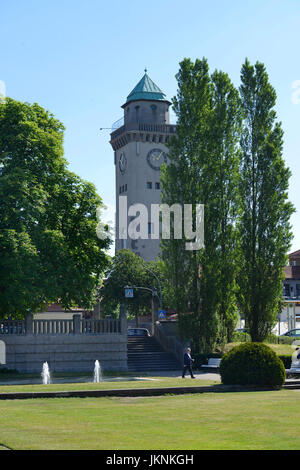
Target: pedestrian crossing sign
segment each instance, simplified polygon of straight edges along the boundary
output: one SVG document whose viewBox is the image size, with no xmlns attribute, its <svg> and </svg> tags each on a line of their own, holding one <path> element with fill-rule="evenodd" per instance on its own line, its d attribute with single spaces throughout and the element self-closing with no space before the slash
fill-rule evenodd
<svg viewBox="0 0 300 470">
<path fill-rule="evenodd" d="M 165 310 L 159 310 L 158 312 L 158 316 L 159 320 L 164 320 L 166 318 L 166 314 Z"/>
</svg>

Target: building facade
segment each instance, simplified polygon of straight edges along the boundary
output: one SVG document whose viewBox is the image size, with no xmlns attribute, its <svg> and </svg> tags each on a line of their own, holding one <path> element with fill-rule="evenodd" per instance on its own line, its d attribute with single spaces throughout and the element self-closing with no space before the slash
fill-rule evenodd
<svg viewBox="0 0 300 470">
<path fill-rule="evenodd" d="M 151 238 L 154 228 L 151 219 L 151 204 L 159 204 L 161 200 L 160 168 L 163 163 L 168 163 L 168 150 L 166 145 L 170 137 L 176 133 L 176 126 L 170 123 L 169 111 L 170 103 L 163 92 L 151 79 L 145 70 L 145 74 L 128 96 L 126 102 L 122 105 L 124 116 L 115 125 L 112 133 L 110 142 L 114 151 L 116 203 L 116 233 L 115 248 L 116 252 L 121 249 L 126 248 L 141 256 L 147 261 L 156 260 L 159 254 L 159 239 Z M 139 216 L 138 204 L 142 204 L 147 208 L 148 216 L 146 238 L 142 232 L 140 237 L 135 239 L 128 236 L 128 228 L 131 222 Z M 119 223 L 126 218 L 126 231 L 121 227 L 125 225 Z"/>
<path fill-rule="evenodd" d="M 285 298 L 288 299 L 300 300 L 300 250 L 298 250 L 289 254 L 289 265 L 285 269 L 284 291 L 283 293 Z"/>
</svg>

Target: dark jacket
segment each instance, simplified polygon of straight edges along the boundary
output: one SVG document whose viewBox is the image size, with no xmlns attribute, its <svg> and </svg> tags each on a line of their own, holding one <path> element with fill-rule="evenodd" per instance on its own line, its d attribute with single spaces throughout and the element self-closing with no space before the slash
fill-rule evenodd
<svg viewBox="0 0 300 470">
<path fill-rule="evenodd" d="M 193 361 L 192 362 L 192 358 L 187 354 L 189 353 L 185 353 L 184 356 L 184 366 L 191 366 Z"/>
</svg>

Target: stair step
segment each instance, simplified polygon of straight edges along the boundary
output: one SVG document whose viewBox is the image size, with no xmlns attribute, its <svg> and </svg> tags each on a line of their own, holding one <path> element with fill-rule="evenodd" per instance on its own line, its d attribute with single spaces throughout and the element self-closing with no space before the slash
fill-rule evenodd
<svg viewBox="0 0 300 470">
<path fill-rule="evenodd" d="M 155 337 L 128 337 L 127 353 L 128 361 L 128 371 L 140 371 L 163 370 L 179 370 L 180 366 L 174 356 L 170 353 L 165 351 L 158 342 Z"/>
</svg>

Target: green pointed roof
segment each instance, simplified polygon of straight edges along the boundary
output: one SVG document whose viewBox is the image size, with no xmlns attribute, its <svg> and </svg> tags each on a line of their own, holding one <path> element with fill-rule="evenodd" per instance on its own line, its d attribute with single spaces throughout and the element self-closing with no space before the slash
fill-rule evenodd
<svg viewBox="0 0 300 470">
<path fill-rule="evenodd" d="M 165 101 L 166 97 L 165 93 L 155 84 L 147 74 L 145 69 L 145 74 L 128 96 L 126 102 L 137 100 L 160 100 Z"/>
</svg>

